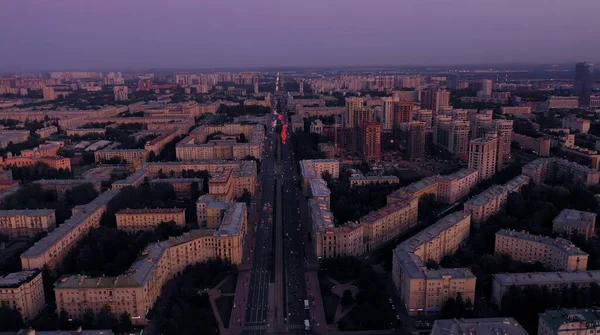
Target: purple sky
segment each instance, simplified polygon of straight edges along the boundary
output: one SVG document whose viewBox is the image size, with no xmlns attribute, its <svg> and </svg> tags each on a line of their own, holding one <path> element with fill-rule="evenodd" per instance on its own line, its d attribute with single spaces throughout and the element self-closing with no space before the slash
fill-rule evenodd
<svg viewBox="0 0 600 335">
<path fill-rule="evenodd" d="M 600 0 L 297 0 L 1 0 L 0 5 L 0 70 L 46 70 L 140 68 L 312 66 L 390 65 L 436 65 L 505 62 L 544 63 L 600 60 L 599 20 Z"/>
</svg>

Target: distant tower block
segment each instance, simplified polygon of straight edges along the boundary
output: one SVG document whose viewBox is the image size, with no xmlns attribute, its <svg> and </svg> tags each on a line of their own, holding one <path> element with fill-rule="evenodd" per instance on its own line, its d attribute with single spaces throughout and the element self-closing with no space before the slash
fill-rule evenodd
<svg viewBox="0 0 600 335">
<path fill-rule="evenodd" d="M 254 95 L 258 95 L 259 93 L 259 87 L 258 78 L 253 78 L 254 91 Z"/>
<path fill-rule="evenodd" d="M 303 94 L 304 92 L 304 81 L 302 80 L 300 80 L 299 85 L 299 90 L 300 94 Z"/>
</svg>

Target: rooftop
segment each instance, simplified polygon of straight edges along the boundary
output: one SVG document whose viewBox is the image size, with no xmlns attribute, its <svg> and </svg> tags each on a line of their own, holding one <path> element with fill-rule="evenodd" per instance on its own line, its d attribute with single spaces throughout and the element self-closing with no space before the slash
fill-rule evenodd
<svg viewBox="0 0 600 335">
<path fill-rule="evenodd" d="M 527 240 L 536 243 L 541 243 L 553 247 L 562 251 L 568 255 L 575 256 L 587 256 L 588 254 L 584 252 L 573 244 L 572 242 L 566 239 L 562 238 L 557 238 L 555 239 L 548 237 L 537 235 L 530 234 L 524 231 L 520 232 L 506 229 L 501 229 L 495 235 L 500 236 L 512 237 L 523 240 Z"/>
<path fill-rule="evenodd" d="M 430 335 L 461 335 L 465 334 L 474 335 L 527 335 L 527 333 L 514 318 L 486 318 L 462 319 L 435 320 Z"/>
<path fill-rule="evenodd" d="M 315 178 L 310 180 L 309 184 L 312 196 L 317 197 L 329 197 L 331 192 L 330 191 L 327 186 L 327 184 L 324 179 L 319 178 Z"/>
<path fill-rule="evenodd" d="M 4 288 L 13 287 L 18 287 L 23 283 L 29 281 L 39 274 L 39 271 L 33 270 L 26 270 L 28 271 L 23 271 L 11 273 L 3 277 L 0 277 L 0 287 Z"/>
<path fill-rule="evenodd" d="M 242 227 L 243 219 L 247 212 L 245 203 L 229 202 L 220 226 L 218 230 L 215 231 L 215 236 L 219 236 L 223 235 L 232 236 L 240 235 Z"/>
<path fill-rule="evenodd" d="M 581 211 L 573 209 L 563 209 L 559 214 L 553 221 L 555 223 L 559 223 L 567 225 L 576 226 L 586 227 L 590 225 L 594 225 L 596 218 L 596 213 Z"/>
<path fill-rule="evenodd" d="M 504 286 L 520 285 L 524 286 L 528 285 L 553 284 L 558 284 L 569 285 L 572 283 L 579 283 L 600 282 L 600 270 L 596 271 L 568 272 L 567 271 L 559 272 L 541 272 L 519 273 L 499 273 L 493 275 L 494 280 Z"/>
<path fill-rule="evenodd" d="M 23 209 L 21 210 L 0 210 L 0 217 L 26 216 L 49 216 L 55 213 L 53 209 Z"/>
<path fill-rule="evenodd" d="M 144 214 L 180 214 L 185 213 L 185 208 L 157 208 L 155 209 L 123 209 L 118 211 L 115 215 L 123 215 Z"/>
<path fill-rule="evenodd" d="M 476 196 L 467 200 L 464 205 L 477 206 L 481 206 L 497 200 L 502 194 L 507 194 L 507 190 L 503 186 L 495 185 L 487 189 Z"/>
<path fill-rule="evenodd" d="M 573 323 L 584 323 L 588 329 L 596 329 L 600 324 L 600 309 L 596 308 L 590 309 L 581 308 L 577 309 L 551 309 L 547 310 L 543 313 L 539 313 L 540 321 L 544 321 L 548 327 L 556 331 L 564 324 Z"/>
</svg>

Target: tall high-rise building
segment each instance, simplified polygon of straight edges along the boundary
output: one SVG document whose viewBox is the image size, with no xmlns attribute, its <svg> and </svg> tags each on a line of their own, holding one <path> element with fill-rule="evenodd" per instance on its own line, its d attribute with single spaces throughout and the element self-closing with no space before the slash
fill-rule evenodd
<svg viewBox="0 0 600 335">
<path fill-rule="evenodd" d="M 453 154 L 459 158 L 465 160 L 468 158 L 469 142 L 469 131 L 470 125 L 468 121 L 455 121 L 444 119 L 438 117 L 436 123 L 436 127 L 433 140 L 436 145 L 444 149 L 448 152 Z"/>
<path fill-rule="evenodd" d="M 258 95 L 259 93 L 259 83 L 258 78 L 255 77 L 251 80 L 253 80 L 253 83 L 254 95 Z"/>
<path fill-rule="evenodd" d="M 435 115 L 444 107 L 450 106 L 450 92 L 447 91 L 438 87 L 428 87 L 423 94 L 421 104 L 421 109 L 427 109 L 432 110 Z"/>
<path fill-rule="evenodd" d="M 385 132 L 391 132 L 394 126 L 394 102 L 398 100 L 391 97 L 382 97 L 381 100 L 381 105 L 380 114 L 378 119 L 382 124 L 382 130 Z"/>
<path fill-rule="evenodd" d="M 413 162 L 419 162 L 425 157 L 425 139 L 426 123 L 424 122 L 413 121 L 400 124 L 399 128 L 397 129 L 396 144 L 402 151 L 406 159 Z"/>
<path fill-rule="evenodd" d="M 363 98 L 359 97 L 350 97 L 346 99 L 346 109 L 342 115 L 342 127 L 348 129 L 358 127 L 354 119 L 355 114 L 359 111 L 363 109 Z"/>
<path fill-rule="evenodd" d="M 114 99 L 116 101 L 127 101 L 128 99 L 128 87 L 123 85 L 118 85 L 113 87 Z"/>
<path fill-rule="evenodd" d="M 592 78 L 594 69 L 594 65 L 590 63 L 585 62 L 576 63 L 575 69 L 574 92 L 579 98 L 581 106 L 589 106 L 593 80 Z"/>
<path fill-rule="evenodd" d="M 304 80 L 301 79 L 299 82 L 299 90 L 300 94 L 303 94 L 304 92 Z"/>
<path fill-rule="evenodd" d="M 360 138 L 360 150 L 362 155 L 365 160 L 372 160 L 376 161 L 381 159 L 381 123 L 377 122 L 366 122 L 361 125 Z"/>
<path fill-rule="evenodd" d="M 395 101 L 393 104 L 393 127 L 399 127 L 403 123 L 410 122 L 412 119 L 413 108 L 413 104 L 410 102 L 399 101 Z"/>
<path fill-rule="evenodd" d="M 510 160 L 511 156 L 511 146 L 513 126 L 513 120 L 502 120 L 493 120 L 492 123 L 493 127 L 493 131 L 497 134 L 498 139 L 497 162 L 497 170 L 500 170 L 506 161 Z"/>
<path fill-rule="evenodd" d="M 482 181 L 491 177 L 495 174 L 497 166 L 498 137 L 489 136 L 489 137 L 480 138 L 472 140 L 470 144 L 468 166 L 469 169 L 473 169 L 478 171 L 478 181 Z"/>
<path fill-rule="evenodd" d="M 482 97 L 491 97 L 492 94 L 493 84 L 492 80 L 486 79 L 485 79 L 481 81 L 482 88 L 478 95 Z"/>
</svg>

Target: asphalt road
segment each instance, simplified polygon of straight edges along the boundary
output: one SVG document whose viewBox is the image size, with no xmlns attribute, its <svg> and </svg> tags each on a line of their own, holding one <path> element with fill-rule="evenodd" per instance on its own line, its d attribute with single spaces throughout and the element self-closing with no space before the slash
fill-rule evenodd
<svg viewBox="0 0 600 335">
<path fill-rule="evenodd" d="M 273 246 L 273 235 L 272 228 L 273 222 L 272 213 L 275 194 L 274 194 L 275 145 L 276 135 L 269 125 L 267 129 L 268 133 L 265 145 L 265 151 L 261 165 L 261 184 L 259 192 L 261 192 L 258 217 L 256 228 L 256 232 L 254 232 L 255 244 L 253 252 L 253 265 L 249 284 L 248 295 L 246 306 L 246 315 L 244 328 L 248 334 L 261 334 L 266 332 L 269 305 L 268 300 L 268 294 L 269 284 L 272 280 Z"/>
</svg>

